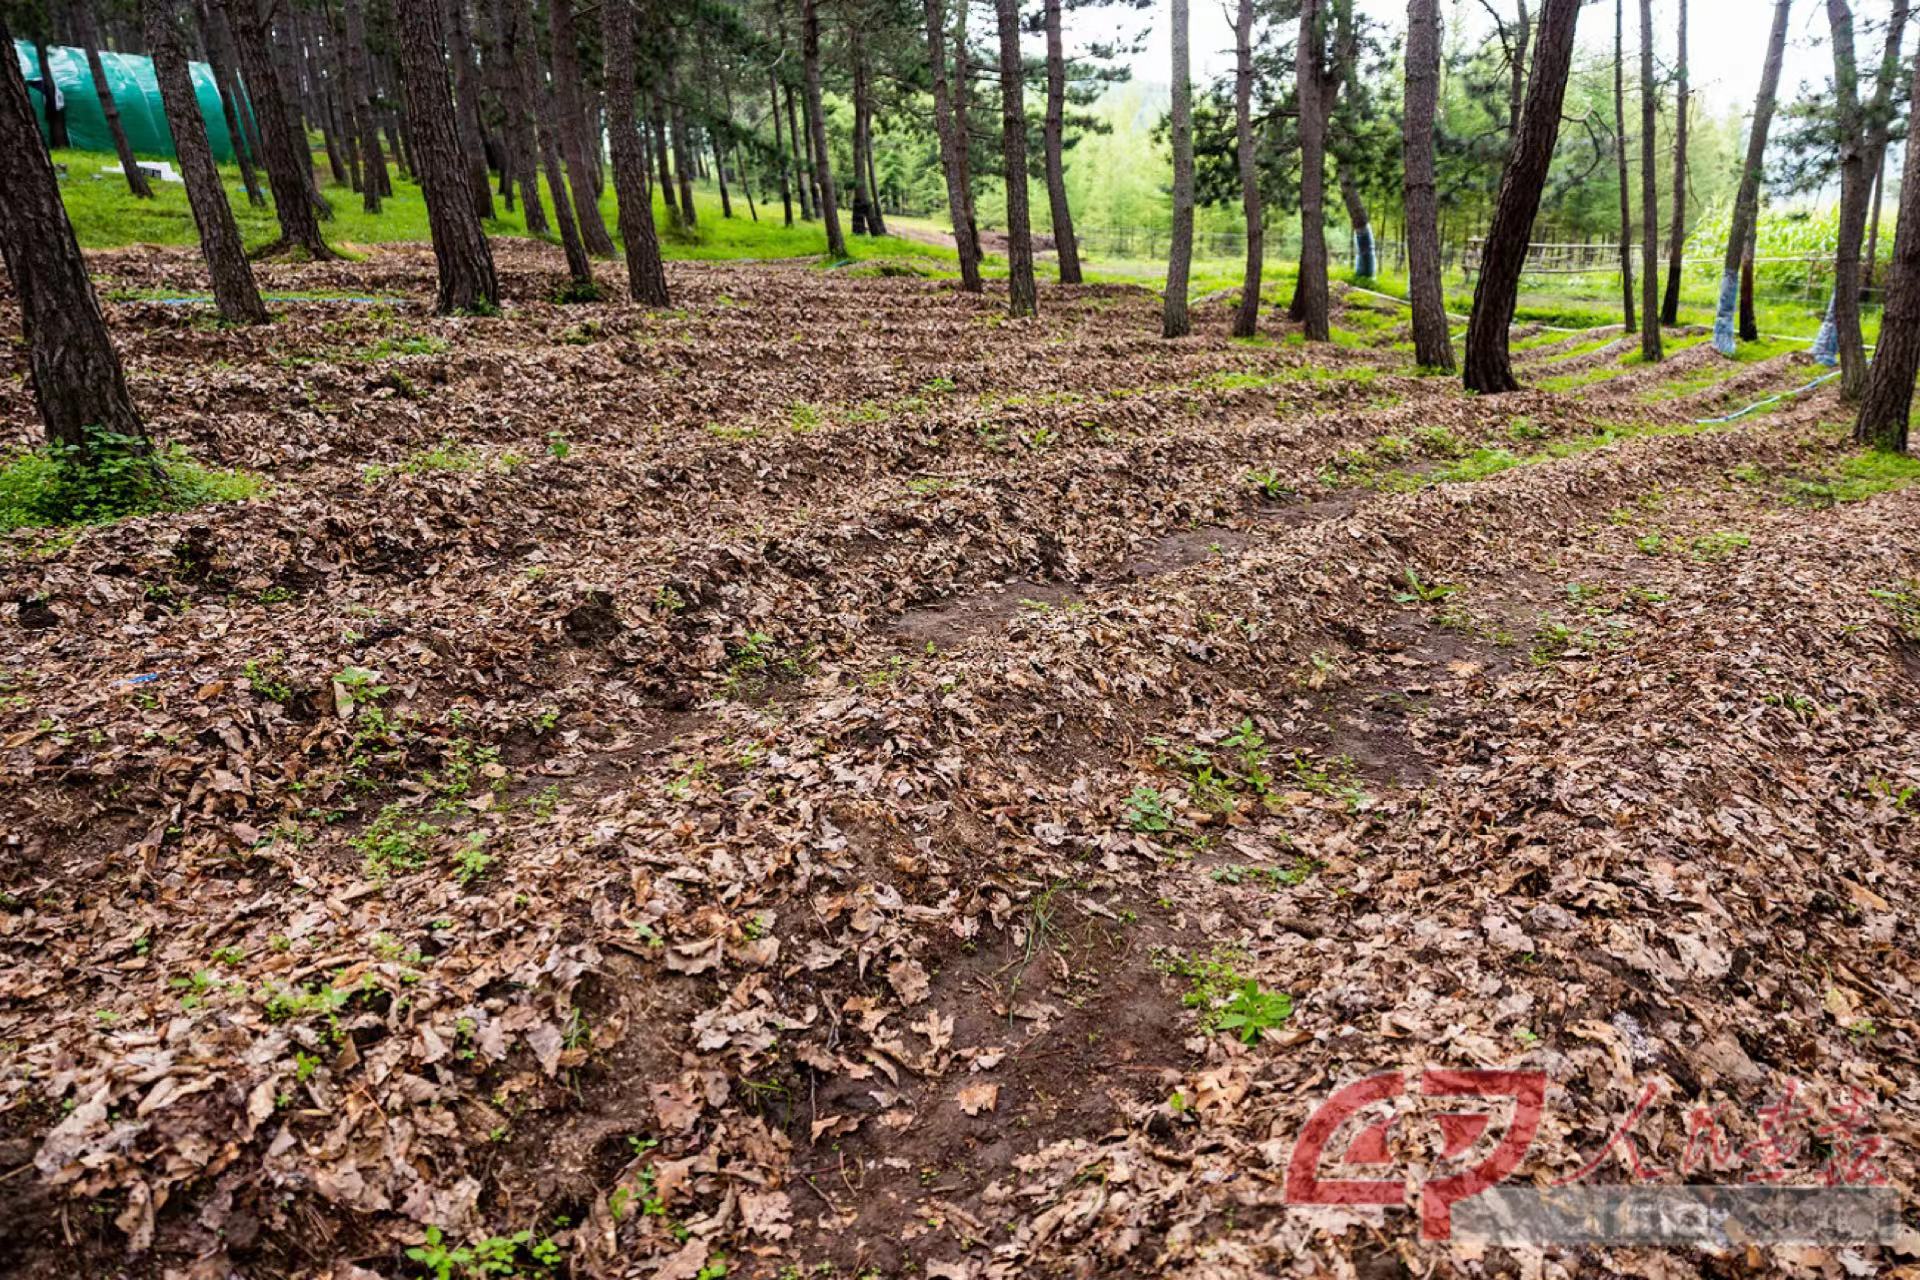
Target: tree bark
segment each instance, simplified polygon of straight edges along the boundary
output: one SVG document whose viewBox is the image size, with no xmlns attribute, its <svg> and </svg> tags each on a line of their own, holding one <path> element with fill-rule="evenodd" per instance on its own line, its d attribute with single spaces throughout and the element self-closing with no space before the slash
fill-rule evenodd
<svg viewBox="0 0 1920 1280">
<path fill-rule="evenodd" d="M 36 36 L 34 42 L 40 77 L 37 83 L 40 88 L 49 137 L 49 146 L 55 149 L 68 149 L 70 142 L 66 122 L 66 111 L 49 70 L 50 56 L 49 41 L 43 36 Z"/>
<path fill-rule="evenodd" d="M 1510 148 L 1517 137 L 1525 98 L 1527 57 L 1531 40 L 1531 24 L 1527 0 L 1516 0 L 1516 33 L 1510 71 L 1509 102 L 1509 130 Z"/>
<path fill-rule="evenodd" d="M 1066 80 L 1062 30 L 1062 0 L 1045 0 L 1043 9 L 1046 43 L 1047 94 L 1044 133 L 1045 168 L 1052 228 L 1056 249 L 1060 283 L 1079 284 L 1083 278 L 1064 178 L 1064 120 Z"/>
<path fill-rule="evenodd" d="M 1438 104 L 1441 28 L 1438 0 L 1410 0 L 1406 61 L 1406 93 L 1403 124 L 1405 236 L 1416 360 L 1421 367 L 1453 371 L 1454 359 L 1443 291 L 1434 152 L 1434 122 Z"/>
<path fill-rule="evenodd" d="M 1878 244 L 1883 213 L 1883 192 L 1886 167 L 1886 153 L 1883 149 L 1875 172 L 1871 208 L 1867 225 L 1867 238 L 1866 259 L 1863 271 L 1861 292 L 1863 303 L 1875 285 L 1878 265 Z"/>
<path fill-rule="evenodd" d="M 366 33 L 362 0 L 342 0 L 347 49 L 350 104 L 362 150 L 363 183 L 361 192 L 364 212 L 378 215 L 386 185 L 386 164 L 371 98 L 371 73 L 366 47 Z"/>
<path fill-rule="evenodd" d="M 457 116 L 457 136 L 468 181 L 472 189 L 471 199 L 476 216 L 482 220 L 494 218 L 493 194 L 480 115 L 480 75 L 474 61 L 475 42 L 466 7 L 467 0 L 446 0 L 447 30 L 449 37 L 448 53 L 454 64 L 454 87 Z"/>
<path fill-rule="evenodd" d="M 1750 233 L 1742 255 L 1739 288 L 1738 328 L 1740 341 L 1758 342 L 1761 337 L 1758 325 L 1755 298 L 1755 260 L 1757 231 Z"/>
<path fill-rule="evenodd" d="M 806 156 L 810 154 L 810 143 L 806 143 L 799 122 L 800 118 L 796 110 L 793 88 L 789 83 L 784 90 L 785 107 L 788 130 L 788 146 L 794 171 L 802 221 L 814 220 L 813 184 L 810 163 Z"/>
<path fill-rule="evenodd" d="M 820 26 L 816 0 L 802 0 L 803 52 L 806 103 L 811 143 L 816 157 L 819 206 L 826 230 L 828 256 L 836 260 L 844 260 L 849 256 L 839 217 L 837 196 L 830 164 L 822 106 L 820 58 Z"/>
<path fill-rule="evenodd" d="M 311 158 L 305 135 L 287 101 L 268 43 L 268 35 L 258 0 L 233 0 L 229 10 L 251 101 L 259 118 L 262 149 L 281 235 L 279 240 L 261 253 L 284 252 L 304 253 L 316 260 L 330 260 L 336 256 L 322 239 L 314 206 Z"/>
<path fill-rule="evenodd" d="M 1908 427 L 1916 376 L 1920 371 L 1920 131 L 1909 128 L 1903 173 L 1910 176 L 1901 183 L 1897 225 L 1888 273 L 1880 334 L 1854 430 L 1855 441 L 1880 449 L 1903 451 L 1908 447 Z M 1914 93 L 1920 96 L 1920 56 L 1916 55 L 1913 76 Z"/>
<path fill-rule="evenodd" d="M 794 204 L 791 177 L 791 165 L 789 153 L 782 137 L 781 105 L 777 75 L 770 67 L 768 73 L 770 111 L 769 115 L 774 133 L 774 154 L 777 158 L 781 196 L 784 214 L 784 225 L 790 228 L 794 225 Z"/>
<path fill-rule="evenodd" d="M 1498 394 L 1518 390 L 1509 361 L 1508 336 L 1532 228 L 1551 163 L 1558 132 L 1581 0 L 1545 0 L 1540 12 L 1526 102 L 1517 139 L 1500 179 L 1492 220 L 1487 233 L 1466 342 L 1464 386 L 1481 394 Z"/>
<path fill-rule="evenodd" d="M 86 453 L 89 431 L 104 431 L 144 443 L 146 431 L 134 405 L 65 209 L 57 180 L 39 132 L 4 13 L 0 11 L 0 64 L 0 154 L 8 167 L 8 179 L 0 185 L 0 251 L 12 281 L 26 339 L 30 381 L 48 441 Z"/>
<path fill-rule="evenodd" d="M 137 198 L 152 199 L 153 192 L 130 147 L 100 54 L 101 39 L 92 9 L 92 0 L 70 0 L 69 11 L 74 37 L 81 46 L 89 67 L 94 88 L 131 194 Z M 11 57 L 11 44 L 5 53 Z"/>
<path fill-rule="evenodd" d="M 692 189 L 692 181 L 695 165 L 694 149 L 690 143 L 684 106 L 679 99 L 679 88 L 669 64 L 666 71 L 665 95 L 669 105 L 674 169 L 677 182 L 681 221 L 688 227 L 697 226 L 697 212 Z M 669 193 L 666 198 L 671 199 L 673 194 Z"/>
<path fill-rule="evenodd" d="M 672 151 L 668 138 L 665 107 L 656 93 L 653 100 L 655 110 L 651 123 L 654 141 L 653 145 L 662 202 L 667 215 L 670 230 L 678 231 L 682 225 L 681 210 L 676 198 L 671 161 Z"/>
<path fill-rule="evenodd" d="M 1190 21 L 1188 0 L 1171 0 L 1170 13 L 1171 68 L 1169 130 L 1173 172 L 1171 225 L 1167 279 L 1163 297 L 1162 338 L 1169 339 L 1189 336 L 1191 329 L 1188 297 L 1192 254 L 1194 211 L 1194 169 L 1191 116 Z"/>
<path fill-rule="evenodd" d="M 1641 22 L 1641 48 L 1640 52 L 1642 109 L 1641 167 L 1643 240 L 1642 282 L 1641 355 L 1646 362 L 1655 363 L 1663 359 L 1658 290 L 1658 198 L 1655 165 L 1655 139 L 1657 124 L 1657 104 L 1655 84 L 1651 0 L 1640 0 Z"/>
<path fill-rule="evenodd" d="M 330 108 L 330 97 L 323 71 L 323 58 L 315 15 L 309 10 L 293 8 L 289 28 L 294 44 L 291 54 L 306 118 L 318 124 L 332 182 L 336 185 L 349 185 L 349 173 L 343 160 L 337 126 Z M 329 210 L 322 213 L 322 217 L 331 217 Z"/>
<path fill-rule="evenodd" d="M 455 107 L 443 50 L 447 48 L 442 0 L 394 0 L 399 27 L 403 103 L 415 149 L 416 170 L 426 205 L 438 273 L 437 311 L 442 314 L 498 312 L 499 293 L 493 258 L 474 202 L 470 177 L 461 145 Z"/>
<path fill-rule="evenodd" d="M 1300 201 L 1302 236 L 1298 273 L 1291 317 L 1303 323 L 1306 340 L 1324 342 L 1330 339 L 1329 293 L 1324 206 L 1325 172 L 1325 144 L 1330 93 L 1324 54 L 1324 12 L 1322 0 L 1302 0 L 1296 56 L 1298 119 L 1301 155 Z"/>
<path fill-rule="evenodd" d="M 1756 228 L 1760 186 L 1764 173 L 1764 156 L 1782 70 L 1792 0 L 1777 0 L 1767 53 L 1757 94 L 1744 165 L 1733 209 L 1716 314 L 1713 344 L 1721 355 L 1731 357 L 1735 352 L 1736 307 L 1740 290 L 1739 274 Z"/>
<path fill-rule="evenodd" d="M 926 34 L 936 132 L 950 218 L 952 223 L 964 291 L 976 294 L 983 291 L 976 248 L 966 228 L 966 201 L 956 145 L 953 106 L 945 55 L 944 8 L 942 0 L 925 0 Z"/>
<path fill-rule="evenodd" d="M 595 169 L 590 160 L 588 139 L 585 135 L 585 109 L 579 93 L 583 82 L 571 0 L 549 0 L 552 46 L 553 91 L 558 102 L 557 142 L 564 159 L 580 235 L 592 257 L 613 257 L 615 248 L 600 212 L 596 196 Z"/>
<path fill-rule="evenodd" d="M 523 0 L 497 0 L 500 30 L 503 44 L 501 79 L 509 92 L 502 102 L 510 122 L 507 132 L 514 138 L 514 166 L 521 190 L 521 204 L 526 228 L 531 235 L 549 236 L 552 228 L 538 190 L 543 162 L 539 133 L 538 62 L 535 33 L 531 24 L 531 10 Z"/>
<path fill-rule="evenodd" d="M 1028 199 L 1027 154 L 1023 89 L 1024 69 L 1020 45 L 1019 0 L 995 0 L 998 33 L 1002 123 L 1001 136 L 1005 185 L 1009 276 L 1009 315 L 1016 317 L 1033 315 L 1038 311 Z M 1184 21 L 1185 0 L 1174 0 L 1176 31 Z M 1175 222 L 1179 220 L 1178 174 L 1176 166 Z M 1175 85 L 1176 113 L 1182 90 Z"/>
<path fill-rule="evenodd" d="M 1687 0 L 1678 0 L 1678 31 L 1676 121 L 1674 140 L 1673 212 L 1669 233 L 1668 270 L 1661 311 L 1661 324 L 1675 326 L 1678 320 L 1686 235 L 1686 191 L 1690 96 L 1689 91 L 1687 41 L 1688 28 Z"/>
<path fill-rule="evenodd" d="M 1841 138 L 1840 155 L 1841 197 L 1834 288 L 1828 321 L 1815 348 L 1816 356 L 1830 345 L 1836 345 L 1841 369 L 1841 398 L 1855 404 L 1865 392 L 1867 377 L 1866 357 L 1860 322 L 1860 257 L 1872 175 L 1888 142 L 1893 84 L 1898 73 L 1908 0 L 1894 0 L 1871 102 L 1863 107 L 1860 101 L 1852 16 L 1846 0 L 1827 0 L 1835 66 L 1836 111 Z"/>
<path fill-rule="evenodd" d="M 1630 334 L 1637 329 L 1632 256 L 1634 240 L 1632 232 L 1631 199 L 1628 166 L 1628 139 L 1624 109 L 1624 0 L 1616 0 L 1616 37 L 1614 79 L 1616 118 L 1616 153 L 1618 164 L 1620 219 L 1620 268 L 1623 310 L 1623 331 Z"/>
<path fill-rule="evenodd" d="M 176 0 L 145 0 L 145 29 L 158 87 L 209 273 L 216 305 L 223 321 L 236 325 L 265 324 L 270 319 L 257 289 L 243 243 L 217 169 L 195 95 L 180 34 Z"/>
<path fill-rule="evenodd" d="M 250 205 L 264 208 L 266 201 L 254 163 L 254 150 L 235 86 L 230 33 L 226 30 L 223 12 L 214 11 L 204 0 L 196 0 L 195 12 L 200 22 L 207 59 L 220 99 L 224 119 Z"/>
<path fill-rule="evenodd" d="M 865 173 L 870 205 L 870 229 L 873 235 L 885 236 L 887 231 L 878 180 L 874 141 L 874 116 L 871 79 L 868 80 L 865 137 Z"/>
<path fill-rule="evenodd" d="M 1264 219 L 1252 118 L 1252 90 L 1253 80 L 1252 43 L 1254 20 L 1253 0 L 1238 0 L 1235 25 L 1235 108 L 1236 146 L 1246 244 L 1246 253 L 1242 287 L 1232 330 L 1234 337 L 1253 337 L 1257 332 L 1264 259 Z"/>
<path fill-rule="evenodd" d="M 655 226 L 646 176 L 646 161 L 636 120 L 637 102 L 632 8 L 629 0 L 602 0 L 602 38 L 607 68 L 606 105 L 613 179 L 616 190 L 618 226 L 625 245 L 630 295 L 635 301 L 654 306 L 668 306 L 670 299 Z"/>
<path fill-rule="evenodd" d="M 976 262 L 983 258 L 977 221 L 971 162 L 972 135 L 969 121 L 972 95 L 972 75 L 969 55 L 967 26 L 970 0 L 958 0 L 955 5 L 953 94 L 955 123 L 955 154 L 965 206 L 965 234 L 969 237 Z"/>
<path fill-rule="evenodd" d="M 556 123 L 557 103 L 553 94 L 543 90 L 540 62 L 534 38 L 535 28 L 530 0 L 507 0 L 516 34 L 514 49 L 521 99 L 529 109 L 528 138 L 548 184 L 554 216 L 571 278 L 565 300 L 589 300 L 598 296 L 591 260 L 572 213 L 575 201 L 570 198 L 561 167 Z"/>
</svg>

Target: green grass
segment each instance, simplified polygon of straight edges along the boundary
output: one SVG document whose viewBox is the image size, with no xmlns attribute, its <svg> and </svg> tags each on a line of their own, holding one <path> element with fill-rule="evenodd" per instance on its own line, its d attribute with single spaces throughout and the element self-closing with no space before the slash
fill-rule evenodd
<svg viewBox="0 0 1920 1280">
<path fill-rule="evenodd" d="M 82 461 L 76 451 L 52 444 L 0 457 L 0 531 L 102 523 L 130 515 L 183 510 L 215 502 L 243 501 L 265 489 L 264 478 L 249 473 L 207 467 L 177 445 L 146 461 L 129 452 L 126 439 L 95 432 L 89 446 L 93 462 Z"/>
<path fill-rule="evenodd" d="M 108 248 L 134 244 L 191 245 L 198 240 L 181 183 L 157 183 L 152 201 L 129 197 L 113 156 L 62 149 L 53 158 L 67 170 L 62 192 L 82 248 Z M 744 192 L 735 192 L 733 219 L 721 217 L 717 191 L 696 190 L 697 229 L 674 234 L 656 197 L 655 218 L 669 260 L 824 257 L 825 231 L 817 221 L 785 228 L 777 195 L 759 204 L 759 221 L 750 218 Z M 1602 272 L 1579 276 L 1527 277 L 1516 303 L 1515 324 L 1542 323 L 1581 330 L 1619 323 L 1618 276 Z M 334 207 L 334 217 L 321 225 L 328 244 L 351 254 L 366 245 L 429 240 L 424 200 L 412 182 L 395 178 L 395 192 L 378 216 L 363 213 L 359 197 L 345 186 L 329 184 L 324 192 Z M 842 210 L 850 255 L 855 260 L 897 259 L 943 275 L 956 263 L 953 250 L 899 236 L 871 238 L 851 235 L 848 211 Z M 1819 325 L 1826 299 L 1763 297 L 1756 304 L 1763 333 L 1811 337 Z M 1088 281 L 1164 287 L 1165 259 L 1108 258 L 1083 253 Z M 244 240 L 256 248 L 278 237 L 271 208 L 249 205 L 236 166 L 222 166 L 221 173 Z M 1191 266 L 1190 297 L 1239 289 L 1244 262 L 1237 258 L 1197 258 Z M 1718 291 L 1718 272 L 1683 277 L 1680 322 L 1687 325 L 1711 325 Z M 1278 259 L 1266 262 L 1261 296 L 1270 305 L 1282 305 L 1292 293 L 1295 263 Z M 1386 269 L 1364 282 L 1343 271 L 1335 277 L 1402 298 L 1408 294 L 1405 276 Z M 493 236 L 527 237 L 522 212 L 508 212 L 496 195 L 496 218 L 486 225 Z M 1472 309 L 1472 285 L 1456 272 L 1448 274 L 1447 308 L 1462 317 Z M 891 216 L 887 222 L 902 229 L 945 230 L 944 219 Z M 617 241 L 617 199 L 610 182 L 599 199 L 604 220 Z M 1869 344 L 1878 338 L 1878 309 L 1863 312 L 1863 331 Z M 982 274 L 1004 277 L 1004 259 L 989 255 Z M 1058 278 L 1048 258 L 1036 264 L 1041 279 Z M 550 211 L 552 201 L 542 185 L 542 201 Z"/>
<path fill-rule="evenodd" d="M 1920 479 L 1920 456 L 1882 451 L 1867 451 L 1847 454 L 1839 463 L 1810 476 L 1779 472 L 1752 465 L 1736 468 L 1733 474 L 1736 480 L 1777 491 L 1784 500 L 1797 505 L 1820 507 L 1862 501 L 1879 494 L 1909 487 Z"/>
<path fill-rule="evenodd" d="M 193 245 L 199 242 L 182 183 L 154 183 L 155 199 L 135 200 L 127 192 L 113 156 L 66 150 L 53 152 L 54 161 L 67 169 L 62 195 L 82 248 L 106 248 L 134 244 Z M 779 202 L 759 206 L 760 220 L 751 220 L 743 194 L 734 201 L 735 217 L 722 218 L 718 193 L 696 192 L 697 228 L 673 233 L 657 197 L 654 212 L 667 259 L 712 259 L 824 257 L 826 250 L 825 229 L 817 222 L 784 227 Z M 395 176 L 394 193 L 377 216 L 363 212 L 360 196 L 346 187 L 329 184 L 324 193 L 334 207 L 334 218 L 322 223 L 323 236 L 335 249 L 354 254 L 369 244 L 428 241 L 430 237 L 424 200 L 417 185 Z M 236 166 L 221 166 L 221 174 L 242 236 L 251 249 L 273 242 L 279 234 L 271 207 L 250 206 Z M 864 237 L 847 235 L 849 251 L 854 259 L 894 258 L 921 259 L 936 267 L 952 262 L 952 251 L 896 237 Z M 485 225 L 490 236 L 527 237 L 522 208 L 508 214 L 496 195 L 496 218 Z M 599 200 L 603 218 L 618 244 L 617 199 L 610 182 Z M 542 201 L 551 221 L 551 195 L 542 185 Z"/>
</svg>

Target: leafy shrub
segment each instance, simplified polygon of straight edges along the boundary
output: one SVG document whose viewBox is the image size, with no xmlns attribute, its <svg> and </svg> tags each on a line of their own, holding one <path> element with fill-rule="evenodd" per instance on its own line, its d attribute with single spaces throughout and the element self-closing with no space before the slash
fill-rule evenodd
<svg viewBox="0 0 1920 1280">
<path fill-rule="evenodd" d="M 84 447 L 54 442 L 0 460 L 0 531 L 61 525 L 101 523 L 131 515 L 183 510 L 213 502 L 246 500 L 263 490 L 264 480 L 248 473 L 208 468 L 179 446 L 148 452 L 140 439 L 89 427 Z"/>
</svg>

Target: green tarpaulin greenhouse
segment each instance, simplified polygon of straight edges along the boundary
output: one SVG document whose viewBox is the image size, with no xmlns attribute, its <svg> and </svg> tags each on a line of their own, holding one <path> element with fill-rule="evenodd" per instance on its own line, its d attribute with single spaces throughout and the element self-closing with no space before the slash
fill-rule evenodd
<svg viewBox="0 0 1920 1280">
<path fill-rule="evenodd" d="M 103 68 L 131 148 L 139 155 L 173 157 L 175 153 L 151 61 L 149 57 L 101 51 Z M 115 149 L 83 50 L 54 46 L 47 51 L 57 102 L 64 106 L 70 147 L 112 153 Z M 206 64 L 192 61 L 188 66 L 216 160 L 226 163 L 234 155 L 214 77 Z M 30 42 L 15 40 L 15 50 L 43 136 L 47 137 L 44 85 L 35 48 Z"/>
</svg>

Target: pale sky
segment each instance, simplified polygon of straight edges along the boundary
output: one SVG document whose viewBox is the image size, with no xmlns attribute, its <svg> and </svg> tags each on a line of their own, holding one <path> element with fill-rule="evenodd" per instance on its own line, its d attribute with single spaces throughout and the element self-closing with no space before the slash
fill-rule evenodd
<svg viewBox="0 0 1920 1280">
<path fill-rule="evenodd" d="M 1734 105 L 1747 110 L 1757 88 L 1774 8 L 1773 0 L 1689 0 L 1689 64 L 1692 86 L 1716 113 Z M 1117 30 L 1150 29 L 1147 47 L 1133 61 L 1134 78 L 1146 84 L 1165 84 L 1169 78 L 1166 0 L 1141 12 L 1100 7 L 1068 11 L 1068 37 L 1109 38 Z M 1825 6 L 1818 0 L 1796 0 L 1789 30 L 1789 46 L 1782 81 L 1782 100 L 1792 100 L 1803 81 L 1818 85 L 1831 69 Z M 1193 73 L 1199 83 L 1232 71 L 1232 12 L 1218 0 L 1191 0 Z M 1614 6 L 1603 1 L 1582 9 L 1579 42 L 1586 51 L 1612 53 Z M 1450 31 L 1457 22 L 1470 39 L 1490 37 L 1493 28 L 1479 0 L 1441 0 Z M 1870 65 L 1880 44 L 1876 33 L 1890 7 L 1890 0 L 1856 0 L 1856 29 L 1867 33 L 1862 40 L 1861 65 Z M 1674 52 L 1677 0 L 1654 0 L 1657 56 L 1670 60 Z M 1358 0 L 1361 9 L 1396 33 L 1405 29 L 1406 0 Z M 1638 3 L 1627 0 L 1626 43 L 1630 66 L 1636 65 L 1638 46 Z M 1489 0 L 1505 16 L 1514 9 L 1513 0 Z"/>
</svg>

